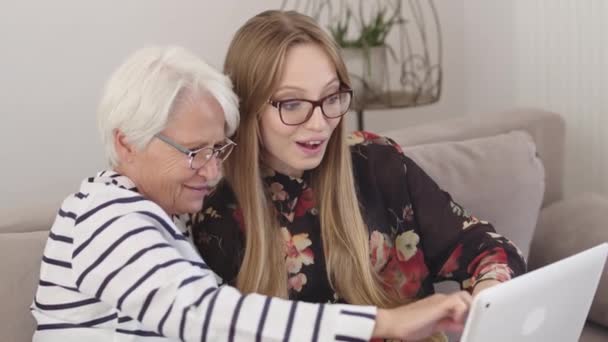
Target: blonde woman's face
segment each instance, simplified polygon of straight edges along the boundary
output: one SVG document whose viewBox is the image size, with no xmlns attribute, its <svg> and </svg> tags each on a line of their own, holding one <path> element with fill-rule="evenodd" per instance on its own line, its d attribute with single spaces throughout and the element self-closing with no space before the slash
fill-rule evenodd
<svg viewBox="0 0 608 342">
<path fill-rule="evenodd" d="M 293 117 L 288 117 L 290 110 L 293 114 L 297 109 L 297 105 L 284 102 L 281 106 L 281 116 L 278 108 L 268 103 L 262 112 L 260 120 L 262 144 L 262 153 L 265 163 L 276 171 L 295 177 L 300 177 L 304 171 L 314 169 L 321 163 L 327 147 L 328 142 L 333 132 L 342 118 L 328 118 L 323 115 L 320 107 L 316 107 L 308 120 L 298 125 L 287 125 L 282 121 L 295 122 Z M 317 101 L 337 92 L 341 88 L 335 65 L 323 50 L 317 44 L 300 44 L 290 48 L 286 55 L 281 78 L 277 87 L 270 99 L 274 101 L 283 101 L 297 99 Z"/>
</svg>

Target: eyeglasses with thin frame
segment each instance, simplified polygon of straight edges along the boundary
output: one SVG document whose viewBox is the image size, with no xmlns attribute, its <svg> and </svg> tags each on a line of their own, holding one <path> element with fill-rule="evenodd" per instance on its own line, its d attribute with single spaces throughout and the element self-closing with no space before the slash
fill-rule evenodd
<svg viewBox="0 0 608 342">
<path fill-rule="evenodd" d="M 343 89 L 322 98 L 316 101 L 305 99 L 268 100 L 268 103 L 277 109 L 281 120 L 285 125 L 294 126 L 302 124 L 308 121 L 317 107 L 320 107 L 323 115 L 327 118 L 338 118 L 346 114 L 350 107 L 353 95 L 352 89 Z"/>
<path fill-rule="evenodd" d="M 236 145 L 236 143 L 226 137 L 226 143 L 220 146 L 206 147 L 194 150 L 191 150 L 175 142 L 169 138 L 159 133 L 155 135 L 155 137 L 173 147 L 180 152 L 184 153 L 188 157 L 189 167 L 194 170 L 198 170 L 205 166 L 209 161 L 214 160 L 218 162 L 218 165 L 222 163 L 230 154 Z"/>
</svg>

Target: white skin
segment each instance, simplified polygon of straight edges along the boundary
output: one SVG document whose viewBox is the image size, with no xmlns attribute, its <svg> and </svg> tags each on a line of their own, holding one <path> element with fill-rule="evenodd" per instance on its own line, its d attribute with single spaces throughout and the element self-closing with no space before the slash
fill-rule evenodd
<svg viewBox="0 0 608 342">
<path fill-rule="evenodd" d="M 135 184 L 142 195 L 156 203 L 169 214 L 195 213 L 201 210 L 204 198 L 218 182 L 221 177 L 221 171 L 217 163 L 210 161 L 198 170 L 190 169 L 187 156 L 161 140 L 153 138 L 147 146 L 140 150 L 128 143 L 123 133 L 116 131 L 114 137 L 114 143 L 120 159 L 116 171 L 130 178 Z M 161 133 L 180 145 L 192 150 L 221 143 L 225 140 L 224 123 L 224 113 L 216 99 L 206 92 L 197 97 L 183 103 L 170 117 L 166 127 Z"/>
<path fill-rule="evenodd" d="M 260 123 L 264 162 L 273 169 L 281 173 L 296 177 L 300 177 L 304 171 L 316 168 L 321 162 L 325 153 L 328 140 L 342 118 L 327 119 L 322 113 L 321 108 L 317 107 L 308 121 L 298 126 L 287 126 L 281 120 L 277 108 L 267 105 L 261 114 Z M 325 52 L 318 46 L 314 44 L 299 44 L 289 49 L 285 58 L 283 74 L 276 90 L 270 98 L 276 101 L 294 99 L 318 100 L 339 90 L 340 84 L 335 66 Z M 322 141 L 319 153 L 312 155 L 303 151 L 297 142 Z"/>
<path fill-rule="evenodd" d="M 301 177 L 304 171 L 313 169 L 319 166 L 323 158 L 329 139 L 342 118 L 328 119 L 322 114 L 321 109 L 317 107 L 308 121 L 298 126 L 288 126 L 281 121 L 278 110 L 270 104 L 261 112 L 260 125 L 264 163 L 276 171 L 294 177 Z M 449 295 L 436 294 L 410 304 L 393 309 L 379 309 L 374 332 L 374 336 L 390 338 L 414 340 L 423 338 L 439 331 L 462 331 L 472 299 L 469 293 L 462 291 Z M 308 43 L 293 46 L 286 54 L 281 78 L 276 90 L 270 98 L 275 101 L 294 99 L 318 100 L 339 90 L 340 85 L 335 65 L 319 45 Z M 307 153 L 297 144 L 316 140 L 322 142 L 318 153 Z M 497 283 L 492 281 L 481 282 L 474 293 Z"/>
</svg>

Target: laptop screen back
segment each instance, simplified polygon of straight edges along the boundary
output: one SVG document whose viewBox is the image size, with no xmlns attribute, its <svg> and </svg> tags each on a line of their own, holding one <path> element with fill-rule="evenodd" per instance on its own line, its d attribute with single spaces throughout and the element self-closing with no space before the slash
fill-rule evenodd
<svg viewBox="0 0 608 342">
<path fill-rule="evenodd" d="M 462 337 L 461 342 L 478 342 L 493 341 L 497 342 L 530 341 L 573 342 L 579 339 L 601 276 L 608 253 L 608 242 L 600 245 L 518 277 L 512 280 L 488 289 L 478 294 L 474 300 Z"/>
</svg>

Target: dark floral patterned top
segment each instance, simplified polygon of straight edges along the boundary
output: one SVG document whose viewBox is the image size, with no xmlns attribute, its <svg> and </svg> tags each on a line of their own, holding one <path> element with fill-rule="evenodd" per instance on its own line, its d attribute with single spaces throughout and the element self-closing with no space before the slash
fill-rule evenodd
<svg viewBox="0 0 608 342">
<path fill-rule="evenodd" d="M 433 283 L 444 280 L 457 280 L 464 289 L 471 290 L 479 282 L 491 279 L 503 281 L 525 272 L 526 264 L 518 249 L 507 239 L 497 234 L 490 224 L 470 215 L 445 192 L 413 161 L 404 155 L 399 146 L 389 139 L 364 132 L 356 132 L 350 137 L 353 166 L 363 217 L 369 229 L 370 263 L 374 270 L 403 296 L 410 298 L 422 297 L 433 293 Z M 313 302 L 333 302 L 339 299 L 330 286 L 326 274 L 318 214 L 313 198 L 313 190 L 306 181 L 307 173 L 300 180 L 273 171 L 264 179 L 277 210 L 281 233 L 286 245 L 286 264 L 291 299 Z M 224 183 L 207 200 L 193 227 L 194 241 L 204 260 L 226 283 L 233 284 L 239 269 L 244 249 L 244 230 L 241 212 L 228 185 Z"/>
</svg>

